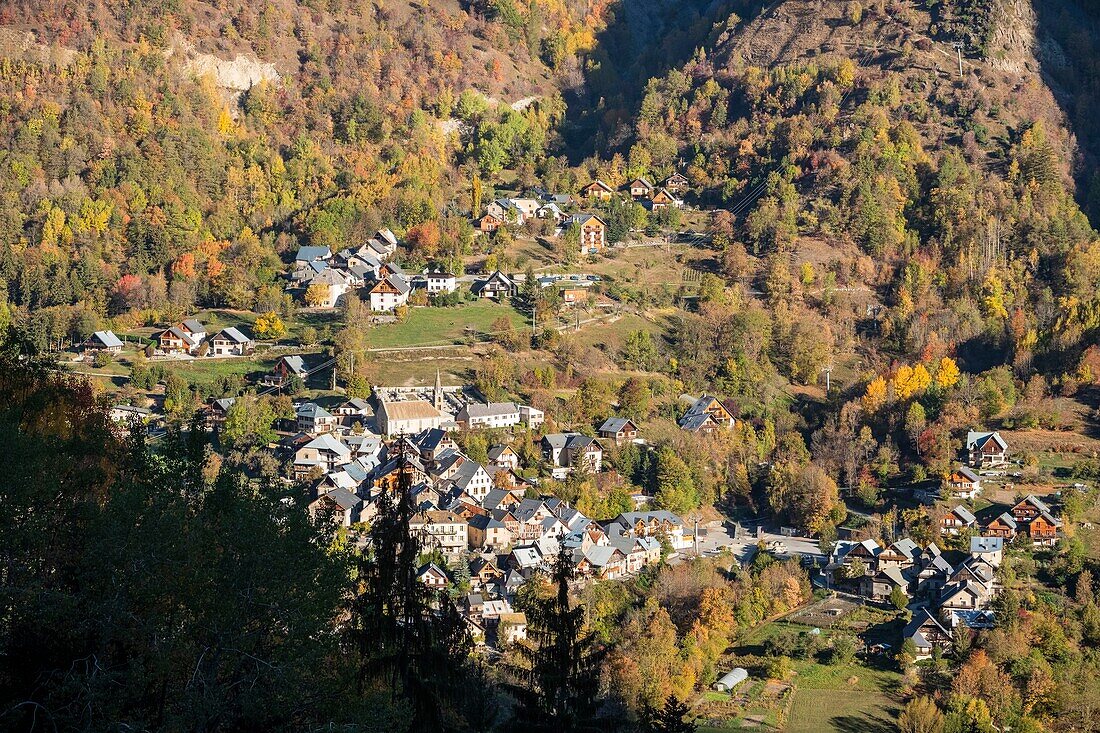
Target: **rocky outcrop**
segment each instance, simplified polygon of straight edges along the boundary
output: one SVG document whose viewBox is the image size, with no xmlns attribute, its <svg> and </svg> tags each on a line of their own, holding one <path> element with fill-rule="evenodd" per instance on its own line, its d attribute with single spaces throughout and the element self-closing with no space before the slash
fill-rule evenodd
<svg viewBox="0 0 1100 733">
<path fill-rule="evenodd" d="M 76 56 L 76 52 L 70 49 L 43 44 L 38 42 L 34 32 L 7 27 L 0 27 L 0 58 L 17 59 L 46 66 L 61 67 L 68 66 Z"/>
<path fill-rule="evenodd" d="M 183 66 L 185 72 L 197 77 L 211 74 L 217 87 L 231 94 L 238 94 L 247 90 L 261 81 L 278 82 L 279 76 L 275 64 L 262 61 L 252 54 L 239 54 L 231 60 L 198 51 L 184 39 L 178 37 L 170 53 L 177 54 L 185 59 Z"/>
</svg>

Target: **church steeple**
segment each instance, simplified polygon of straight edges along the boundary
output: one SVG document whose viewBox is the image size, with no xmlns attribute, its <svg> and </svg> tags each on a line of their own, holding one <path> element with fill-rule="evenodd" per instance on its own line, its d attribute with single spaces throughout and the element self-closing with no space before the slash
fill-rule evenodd
<svg viewBox="0 0 1100 733">
<path fill-rule="evenodd" d="M 434 405 L 437 410 L 442 411 L 444 404 L 440 370 L 437 367 L 437 373 L 434 394 Z"/>
</svg>

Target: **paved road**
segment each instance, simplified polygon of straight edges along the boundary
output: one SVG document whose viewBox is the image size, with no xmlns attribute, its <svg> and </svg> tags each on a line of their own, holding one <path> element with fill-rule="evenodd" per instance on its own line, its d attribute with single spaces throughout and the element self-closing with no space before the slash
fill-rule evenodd
<svg viewBox="0 0 1100 733">
<path fill-rule="evenodd" d="M 716 554 L 727 547 L 739 561 L 747 562 L 756 554 L 758 544 L 762 538 L 765 543 L 780 542 L 787 548 L 784 555 L 821 556 L 818 540 L 804 537 L 787 537 L 777 533 L 765 531 L 759 539 L 756 535 L 755 526 L 748 528 L 742 526 L 736 539 L 733 536 L 733 523 L 712 522 L 705 526 L 700 526 L 699 552 L 703 554 Z M 686 556 L 694 554 L 694 549 L 689 549 L 679 553 Z"/>
</svg>

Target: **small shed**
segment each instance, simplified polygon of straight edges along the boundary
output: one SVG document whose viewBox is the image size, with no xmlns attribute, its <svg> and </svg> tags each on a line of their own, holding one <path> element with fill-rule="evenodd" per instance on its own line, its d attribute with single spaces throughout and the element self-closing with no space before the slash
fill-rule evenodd
<svg viewBox="0 0 1100 733">
<path fill-rule="evenodd" d="M 733 669 L 718 680 L 714 685 L 714 689 L 721 692 L 730 692 L 739 684 L 748 678 L 748 672 L 743 668 L 738 667 Z"/>
</svg>

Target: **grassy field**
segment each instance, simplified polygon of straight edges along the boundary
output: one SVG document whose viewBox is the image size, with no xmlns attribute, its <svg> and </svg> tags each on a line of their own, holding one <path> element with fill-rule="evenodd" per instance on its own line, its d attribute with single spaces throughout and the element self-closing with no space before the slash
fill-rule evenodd
<svg viewBox="0 0 1100 733">
<path fill-rule="evenodd" d="M 253 358 L 219 359 L 199 359 L 182 362 L 160 362 L 186 379 L 193 384 L 200 387 L 211 384 L 222 377 L 235 375 L 247 378 L 269 372 L 277 360 L 277 357 L 258 357 Z"/>
<path fill-rule="evenodd" d="M 782 689 L 776 681 L 764 685 L 758 665 L 765 652 L 765 642 L 779 634 L 806 632 L 816 627 L 779 620 L 753 629 L 732 652 L 723 666 L 746 666 L 752 675 L 753 685 L 740 691 L 748 701 L 724 727 L 702 728 L 714 733 L 747 729 L 780 730 L 801 733 L 837 731 L 841 733 L 893 731 L 898 707 L 895 698 L 902 676 L 885 657 L 864 661 L 858 657 L 848 664 L 835 665 L 823 663 L 822 658 L 794 660 L 791 666 L 793 673 L 785 682 L 792 689 L 780 698 L 763 694 L 765 687 Z M 872 622 L 862 638 L 876 637 L 891 614 L 857 608 L 837 620 L 839 624 L 856 628 Z M 826 639 L 838 631 L 821 627 L 822 636 Z M 717 695 L 704 695 L 704 701 L 719 700 Z"/>
<path fill-rule="evenodd" d="M 452 308 L 411 308 L 406 322 L 380 325 L 370 331 L 369 341 L 372 348 L 399 348 L 419 346 L 436 346 L 462 342 L 471 332 L 490 332 L 496 319 L 505 318 L 517 327 L 524 325 L 524 317 L 512 307 L 485 300 L 481 300 Z"/>
<path fill-rule="evenodd" d="M 854 694 L 847 690 L 803 689 L 795 691 L 786 729 L 787 733 L 828 733 L 834 731 L 838 733 L 885 733 L 896 730 L 897 704 L 884 694 L 865 691 Z"/>
<path fill-rule="evenodd" d="M 475 351 L 468 349 L 456 349 L 444 351 L 426 351 L 415 357 L 391 358 L 389 354 L 383 359 L 374 360 L 371 381 L 376 384 L 387 386 L 429 386 L 434 384 L 438 368 L 443 383 L 449 385 L 473 382 L 474 372 L 482 357 Z"/>
</svg>

